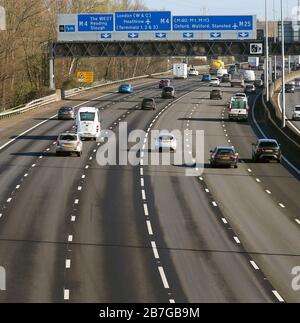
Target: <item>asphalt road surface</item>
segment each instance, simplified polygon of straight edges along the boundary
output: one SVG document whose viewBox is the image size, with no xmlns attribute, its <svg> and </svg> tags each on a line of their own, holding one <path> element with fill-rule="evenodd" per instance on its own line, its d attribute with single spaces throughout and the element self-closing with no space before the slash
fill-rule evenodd
<svg viewBox="0 0 300 323">
<path fill-rule="evenodd" d="M 7 280 L 6 291 L 0 291 L 0 302 L 259 302 L 300 301 L 299 292 L 293 291 L 291 269 L 300 264 L 300 221 L 297 217 L 300 209 L 299 194 L 299 182 L 280 164 L 252 164 L 251 159 L 251 143 L 257 139 L 250 123 L 227 122 L 226 103 L 236 90 L 225 86 L 223 101 L 208 100 L 210 89 L 196 77 L 186 80 L 174 80 L 178 100 L 166 108 L 173 100 L 162 100 L 156 83 L 138 87 L 132 95 L 113 94 L 93 100 L 87 105 L 99 107 L 103 118 L 103 128 L 118 131 L 118 122 L 128 122 L 128 132 L 135 129 L 148 131 L 144 148 L 140 151 L 141 164 L 134 166 L 98 166 L 97 151 L 101 143 L 86 140 L 82 157 L 56 157 L 53 144 L 58 133 L 72 129 L 73 122 L 52 119 L 22 136 L 0 151 L 0 170 L 1 174 L 0 197 L 0 265 L 6 269 Z M 175 163 L 168 165 L 147 165 L 146 159 L 155 153 L 150 146 L 154 139 L 149 132 L 163 129 L 204 130 L 205 156 L 204 173 L 198 176 L 184 176 L 188 165 Z M 242 160 L 238 169 L 210 168 L 208 164 L 208 151 L 218 144 L 228 144 L 229 139 L 239 152 Z M 158 104 L 157 111 L 140 111 L 139 105 L 143 97 L 156 96 Z M 198 147 L 193 135 L 185 149 L 194 154 Z M 71 101 L 71 105 L 76 106 L 83 102 Z M 252 95 L 250 103 L 256 99 Z"/>
</svg>

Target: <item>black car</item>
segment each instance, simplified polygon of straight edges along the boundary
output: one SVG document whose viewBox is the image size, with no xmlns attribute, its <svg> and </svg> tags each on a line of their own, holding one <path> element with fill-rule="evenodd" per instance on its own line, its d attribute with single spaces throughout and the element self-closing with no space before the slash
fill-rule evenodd
<svg viewBox="0 0 300 323">
<path fill-rule="evenodd" d="M 163 88 L 162 92 L 161 97 L 165 99 L 168 98 L 175 98 L 175 91 L 174 87 L 168 86 L 167 86 Z"/>
<path fill-rule="evenodd" d="M 75 109 L 72 107 L 66 106 L 59 108 L 58 114 L 57 116 L 58 120 L 74 120 L 75 118 Z"/>
<path fill-rule="evenodd" d="M 222 91 L 218 89 L 215 89 L 211 91 L 210 94 L 210 99 L 213 100 L 222 100 L 223 96 L 223 95 Z"/>
<path fill-rule="evenodd" d="M 234 147 L 232 146 L 218 146 L 214 148 L 216 149 L 210 151 L 211 155 L 210 156 L 210 163 L 211 167 L 223 166 L 227 166 L 237 168 L 238 166 L 239 156 Z"/>
<path fill-rule="evenodd" d="M 285 92 L 288 93 L 294 93 L 295 91 L 295 86 L 296 85 L 292 84 L 287 83 L 289 84 L 285 84 Z"/>
<path fill-rule="evenodd" d="M 262 88 L 263 86 L 263 81 L 259 79 L 258 79 L 254 81 L 253 85 L 257 88 Z"/>
<path fill-rule="evenodd" d="M 171 83 L 170 79 L 163 79 L 161 80 L 160 80 L 159 84 L 159 88 L 164 88 L 166 86 L 170 86 Z"/>
<path fill-rule="evenodd" d="M 156 103 L 154 98 L 144 98 L 141 105 L 141 109 L 144 110 L 155 110 L 156 108 Z"/>
<path fill-rule="evenodd" d="M 224 74 L 221 79 L 222 84 L 223 83 L 227 83 L 230 82 L 231 78 L 231 74 Z"/>
<path fill-rule="evenodd" d="M 274 160 L 280 163 L 281 161 L 281 150 L 280 146 L 276 140 L 274 139 L 259 139 L 257 142 L 252 144 L 253 148 L 252 149 L 252 158 L 253 162 L 263 161 L 261 160 L 267 161 Z"/>
<path fill-rule="evenodd" d="M 256 89 L 254 85 L 252 84 L 247 84 L 244 89 L 244 93 L 248 94 L 252 94 L 256 92 Z"/>
</svg>

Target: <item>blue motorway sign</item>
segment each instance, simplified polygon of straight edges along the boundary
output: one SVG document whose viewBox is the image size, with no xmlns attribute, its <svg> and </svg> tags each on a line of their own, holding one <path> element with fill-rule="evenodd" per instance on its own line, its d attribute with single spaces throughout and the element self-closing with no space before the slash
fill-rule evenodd
<svg viewBox="0 0 300 323">
<path fill-rule="evenodd" d="M 172 21 L 171 16 L 171 12 L 167 11 L 156 11 L 152 12 L 148 11 L 139 11 L 135 12 L 115 12 L 115 31 L 132 31 L 136 32 L 141 31 L 139 32 L 148 31 L 171 31 L 171 23 Z"/>
<path fill-rule="evenodd" d="M 254 26 L 253 20 L 253 16 L 173 16 L 173 31 L 213 31 L 217 30 L 228 31 L 249 31 L 253 30 Z"/>
<path fill-rule="evenodd" d="M 78 31 L 81 32 L 100 32 L 113 31 L 114 29 L 114 18 L 113 14 L 79 14 L 78 17 Z"/>
</svg>

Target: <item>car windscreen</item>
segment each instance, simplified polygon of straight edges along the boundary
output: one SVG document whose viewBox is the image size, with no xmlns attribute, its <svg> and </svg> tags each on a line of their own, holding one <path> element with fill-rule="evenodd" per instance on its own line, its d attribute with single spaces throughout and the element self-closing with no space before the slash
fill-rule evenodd
<svg viewBox="0 0 300 323">
<path fill-rule="evenodd" d="M 94 121 L 95 119 L 95 113 L 93 112 L 80 112 L 80 120 L 83 121 Z"/>
<path fill-rule="evenodd" d="M 60 111 L 64 112 L 67 111 L 72 111 L 72 107 L 63 107 L 59 109 L 61 110 Z"/>
<path fill-rule="evenodd" d="M 300 111 L 300 105 L 299 107 L 295 107 L 295 111 Z"/>
<path fill-rule="evenodd" d="M 122 84 L 121 87 L 130 87 L 130 85 L 128 84 Z"/>
<path fill-rule="evenodd" d="M 165 86 L 164 91 L 169 92 L 175 91 L 174 90 L 174 88 L 170 87 L 166 87 Z"/>
<path fill-rule="evenodd" d="M 259 147 L 263 147 L 262 148 L 266 147 L 270 148 L 274 148 L 278 147 L 277 143 L 275 142 L 263 142 L 265 141 L 259 143 Z"/>
<path fill-rule="evenodd" d="M 153 104 L 153 99 L 149 98 L 150 99 L 143 99 L 143 103 L 149 103 Z"/>
<path fill-rule="evenodd" d="M 217 155 L 230 155 L 234 154 L 233 150 L 231 149 L 218 149 L 217 151 Z"/>
<path fill-rule="evenodd" d="M 76 141 L 77 139 L 77 137 L 73 135 L 61 135 L 60 137 L 59 135 L 59 140 L 64 141 Z"/>
<path fill-rule="evenodd" d="M 288 88 L 294 88 L 294 84 L 285 84 L 285 87 Z"/>
</svg>

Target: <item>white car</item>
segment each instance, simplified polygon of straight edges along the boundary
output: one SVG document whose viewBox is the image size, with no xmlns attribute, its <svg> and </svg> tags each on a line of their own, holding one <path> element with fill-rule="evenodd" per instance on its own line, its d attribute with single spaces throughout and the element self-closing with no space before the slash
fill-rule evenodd
<svg viewBox="0 0 300 323">
<path fill-rule="evenodd" d="M 156 139 L 155 145 L 155 149 L 159 151 L 166 150 L 172 151 L 175 152 L 177 148 L 177 143 L 176 139 L 172 133 L 164 132 L 162 133 L 159 134 L 159 135 Z"/>
<path fill-rule="evenodd" d="M 192 68 L 191 68 L 188 73 L 189 76 L 198 76 L 199 74 L 199 73 L 196 69 Z"/>
<path fill-rule="evenodd" d="M 214 79 L 213 77 L 209 83 L 209 86 L 220 86 L 220 80 L 218 78 L 214 77 Z"/>
<path fill-rule="evenodd" d="M 71 133 L 67 132 L 65 133 L 61 133 L 58 137 L 56 143 L 56 155 L 58 156 L 62 154 L 62 153 L 66 153 L 70 154 L 74 153 L 79 157 L 80 157 L 82 152 L 83 146 L 83 144 L 81 140 L 79 135 L 76 133 Z"/>
<path fill-rule="evenodd" d="M 296 105 L 294 108 L 293 114 L 292 116 L 292 120 L 296 121 L 299 120 L 300 120 L 300 105 Z"/>
</svg>

